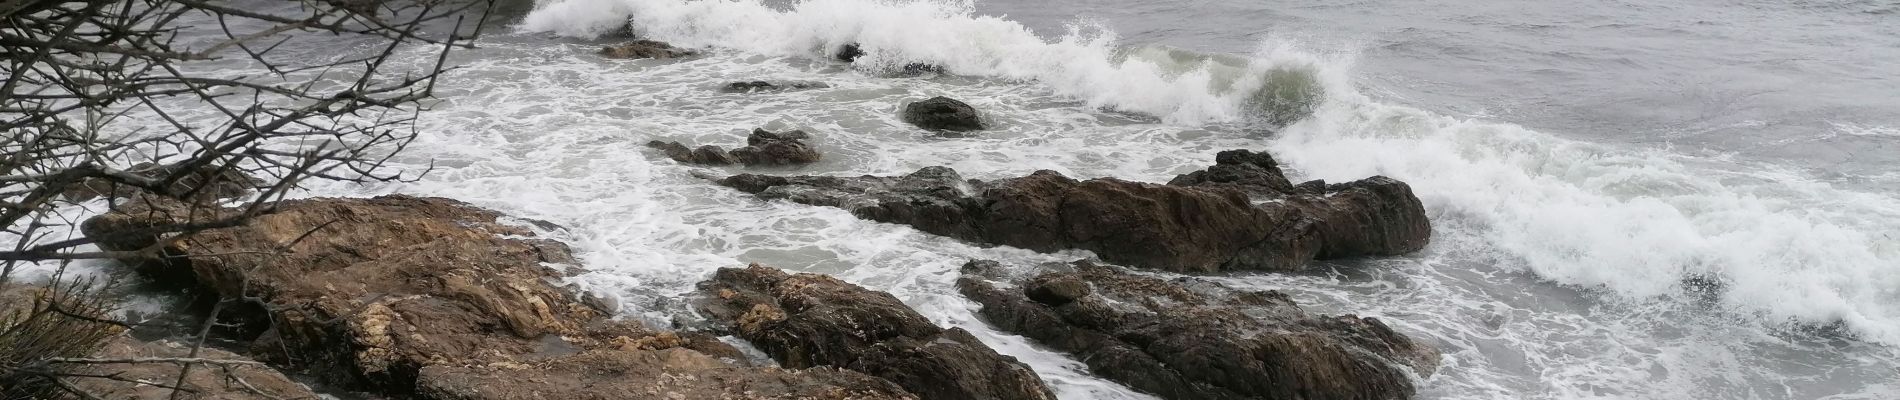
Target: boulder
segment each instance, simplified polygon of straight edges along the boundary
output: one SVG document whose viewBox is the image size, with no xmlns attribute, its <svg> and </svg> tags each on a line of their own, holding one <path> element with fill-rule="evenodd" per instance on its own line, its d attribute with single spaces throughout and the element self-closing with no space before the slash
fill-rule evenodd
<svg viewBox="0 0 1900 400">
<path fill-rule="evenodd" d="M 679 142 L 650 141 L 648 147 L 659 149 L 671 159 L 682 163 L 708 165 L 729 165 L 736 164 L 740 161 L 727 151 L 717 146 L 707 145 L 696 148 L 690 148 Z"/>
<path fill-rule="evenodd" d="M 805 131 L 795 130 L 777 133 L 766 131 L 762 129 L 755 129 L 748 137 L 748 146 L 732 150 L 730 154 L 741 163 L 750 166 L 770 166 L 808 164 L 819 161 L 821 156 L 817 149 L 804 141 L 810 137 Z"/>
<path fill-rule="evenodd" d="M 829 85 L 818 82 L 780 82 L 756 81 L 743 81 L 730 83 L 722 87 L 721 91 L 727 93 L 742 93 L 775 92 L 823 88 L 828 88 Z"/>
<path fill-rule="evenodd" d="M 870 379 L 822 371 L 797 373 L 747 366 L 741 352 L 705 333 L 653 331 L 637 324 L 609 321 L 605 304 L 559 283 L 564 275 L 553 266 L 575 263 L 566 245 L 536 237 L 532 229 L 501 223 L 501 214 L 449 199 L 393 195 L 366 199 L 341 198 L 290 200 L 237 226 L 203 231 L 172 242 L 135 234 L 140 227 L 176 222 L 174 213 L 122 209 L 86 221 L 81 229 L 107 251 L 162 246 L 162 251 L 126 261 L 143 265 L 140 271 L 173 275 L 185 285 L 230 299 L 244 298 L 222 314 L 237 324 L 262 330 L 234 337 L 262 361 L 303 372 L 327 382 L 403 398 L 508 399 L 523 393 L 569 393 L 578 398 L 626 398 L 619 390 L 633 387 L 658 388 L 632 398 L 665 398 L 666 393 L 739 393 L 743 387 L 714 388 L 729 377 L 777 382 L 799 390 L 847 385 L 847 392 L 902 394 Z M 712 357 L 730 365 L 714 368 L 668 370 L 667 378 L 638 385 L 596 385 L 597 393 L 559 384 L 611 375 L 610 366 L 590 367 L 585 362 L 652 358 L 650 352 L 667 351 L 667 357 Z M 539 381 L 507 381 L 512 387 L 477 386 L 464 378 L 514 373 L 533 374 Z M 199 218 L 219 218 L 241 211 L 225 208 Z M 648 372 L 625 372 L 635 379 Z"/>
<path fill-rule="evenodd" d="M 989 181 L 965 180 L 948 167 L 929 167 L 901 177 L 776 176 L 744 174 L 718 179 L 718 183 L 768 199 L 783 199 L 804 204 L 844 208 L 865 219 L 909 225 L 926 232 L 987 244 L 1006 245 L 1047 252 L 1069 249 L 1085 249 L 1112 263 L 1180 272 L 1212 272 L 1224 270 L 1297 270 L 1311 259 L 1401 254 L 1422 248 L 1429 241 L 1430 227 L 1422 205 L 1403 182 L 1383 177 L 1327 186 L 1319 194 L 1296 190 L 1264 154 L 1227 151 L 1222 158 L 1228 161 L 1202 172 L 1177 177 L 1172 185 L 1160 185 L 1105 178 L 1078 181 L 1047 170 L 1027 176 Z"/>
<path fill-rule="evenodd" d="M 195 358 L 218 360 L 221 364 L 194 364 L 180 387 L 185 390 L 180 398 L 237 400 L 244 399 L 319 399 L 318 395 L 305 386 L 290 379 L 280 372 L 241 355 L 214 348 L 200 348 Z M 100 398 L 165 400 L 173 398 L 171 387 L 178 382 L 181 365 L 167 362 L 91 364 L 66 381 L 75 388 Z M 143 342 L 124 335 L 109 342 L 91 358 L 124 360 L 158 358 L 186 358 L 191 356 L 190 346 L 172 341 Z M 161 382 L 162 386 L 140 382 Z"/>
<path fill-rule="evenodd" d="M 1009 356 L 1000 355 L 960 328 L 942 329 L 885 292 L 872 291 L 825 275 L 804 273 L 792 274 L 755 264 L 745 268 L 724 268 L 699 286 L 697 307 L 714 322 L 724 324 L 731 333 L 747 340 L 789 368 L 833 366 L 884 378 L 925 399 L 1055 399 L 1054 395 L 1031 369 Z"/>
<path fill-rule="evenodd" d="M 706 145 L 693 150 L 678 142 L 651 141 L 647 146 L 662 150 L 669 158 L 682 163 L 709 165 L 722 165 L 741 164 L 749 166 L 774 166 L 807 164 L 821 160 L 822 156 L 815 147 L 804 141 L 811 136 L 800 130 L 775 133 L 756 128 L 748 137 L 748 145 L 728 151 L 716 146 Z"/>
<path fill-rule="evenodd" d="M 688 57 L 698 55 L 698 51 L 678 48 L 663 42 L 648 40 L 637 40 L 617 45 L 604 47 L 597 53 L 610 59 L 640 59 L 644 58 L 661 59 L 666 59 Z"/>
<path fill-rule="evenodd" d="M 1187 278 L 1170 281 L 1127 273 L 1117 268 L 1079 261 L 1069 265 L 1053 265 L 1017 278 L 996 261 L 974 261 L 966 264 L 956 285 L 962 293 L 983 306 L 978 315 L 997 328 L 1029 337 L 1042 345 L 1070 354 L 1087 365 L 1092 373 L 1165 399 L 1264 399 L 1353 400 L 1410 398 L 1416 391 L 1406 371 L 1427 376 L 1434 372 L 1440 357 L 1435 349 L 1398 333 L 1375 318 L 1313 315 L 1305 312 L 1283 293 L 1236 290 L 1213 282 Z"/>
<path fill-rule="evenodd" d="M 934 98 L 911 103 L 905 106 L 902 115 L 903 121 L 927 129 L 955 131 L 973 131 L 986 129 L 978 112 L 968 104 L 954 99 L 939 96 Z"/>
</svg>

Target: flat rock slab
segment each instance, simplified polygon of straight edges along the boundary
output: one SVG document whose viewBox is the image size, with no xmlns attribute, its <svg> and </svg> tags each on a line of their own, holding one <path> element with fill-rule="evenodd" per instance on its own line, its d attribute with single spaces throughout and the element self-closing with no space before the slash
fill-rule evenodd
<svg viewBox="0 0 1900 400">
<path fill-rule="evenodd" d="M 1311 315 L 1282 293 L 1244 291 L 1190 278 L 1170 281 L 1128 273 L 1117 268 L 1080 261 L 1067 265 L 1047 266 L 1019 275 L 992 260 L 966 263 L 957 285 L 962 293 L 983 306 L 980 315 L 997 328 L 1025 336 L 1084 362 L 1092 373 L 1166 399 L 1292 399 L 1329 400 L 1410 398 L 1416 391 L 1405 369 L 1423 376 L 1433 373 L 1440 356 L 1435 349 L 1407 338 L 1373 318 Z"/>
</svg>

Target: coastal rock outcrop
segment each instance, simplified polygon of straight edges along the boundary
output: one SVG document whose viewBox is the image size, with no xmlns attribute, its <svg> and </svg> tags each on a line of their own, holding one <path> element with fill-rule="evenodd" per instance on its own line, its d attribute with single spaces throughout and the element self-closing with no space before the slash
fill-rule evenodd
<svg viewBox="0 0 1900 400">
<path fill-rule="evenodd" d="M 929 167 L 901 177 L 780 176 L 744 174 L 718 179 L 718 183 L 768 199 L 782 199 L 804 204 L 844 208 L 865 219 L 910 225 L 922 231 L 981 243 L 1007 245 L 1045 252 L 1084 248 L 1113 263 L 1181 272 L 1213 272 L 1223 270 L 1295 270 L 1311 259 L 1400 254 L 1424 247 L 1431 231 L 1422 206 L 1404 182 L 1381 177 L 1328 186 L 1319 193 L 1303 192 L 1288 184 L 1268 158 L 1224 153 L 1229 161 L 1209 170 L 1177 178 L 1175 184 L 1161 185 L 1104 178 L 1078 181 L 1047 170 L 1027 176 L 990 181 L 966 180 L 947 167 Z"/>
<path fill-rule="evenodd" d="M 728 325 L 731 333 L 747 340 L 789 368 L 833 366 L 884 378 L 925 399 L 1052 399 L 1056 398 L 1032 370 L 1009 356 L 1000 355 L 960 328 L 941 329 L 887 293 L 872 291 L 825 275 L 804 273 L 792 274 L 755 264 L 745 268 L 724 268 L 699 286 L 698 308 L 714 321 Z"/>
<path fill-rule="evenodd" d="M 1186 278 L 1170 281 L 1127 273 L 1116 268 L 1083 261 L 1048 267 L 1019 276 L 994 261 L 973 261 L 965 265 L 957 286 L 962 293 L 983 306 L 979 315 L 999 329 L 1024 335 L 1050 348 L 1071 354 L 1097 375 L 1170 400 L 1255 399 L 1361 400 L 1410 398 L 1416 391 L 1404 369 L 1427 376 L 1435 371 L 1440 355 L 1435 349 L 1396 332 L 1375 318 L 1310 315 L 1282 293 L 1238 290 L 1212 282 Z"/>
<path fill-rule="evenodd" d="M 661 59 L 666 59 L 688 57 L 698 55 L 699 51 L 675 47 L 667 43 L 650 40 L 636 40 L 618 45 L 604 47 L 597 53 L 605 57 L 615 59 L 640 59 L 644 58 Z"/>
<path fill-rule="evenodd" d="M 914 102 L 905 106 L 902 115 L 902 121 L 927 129 L 955 131 L 974 131 L 986 129 L 978 112 L 971 106 L 964 102 L 946 97 L 939 96 L 930 99 Z"/>
<path fill-rule="evenodd" d="M 721 165 L 742 164 L 748 166 L 773 166 L 807 164 L 821 160 L 822 156 L 815 147 L 805 141 L 811 135 L 801 130 L 795 130 L 775 133 L 756 128 L 748 137 L 746 146 L 728 151 L 716 146 L 707 145 L 689 149 L 686 145 L 676 142 L 653 141 L 648 143 L 649 147 L 659 149 L 672 159 L 684 163 L 708 165 Z"/>
<path fill-rule="evenodd" d="M 536 237 L 532 230 L 503 222 L 504 215 L 449 199 L 394 195 L 365 199 L 341 198 L 288 200 L 238 226 L 208 230 L 178 239 L 127 234 L 142 227 L 179 222 L 175 213 L 120 210 L 87 220 L 81 228 L 107 250 L 162 247 L 162 251 L 133 259 L 146 273 L 169 271 L 190 286 L 238 301 L 222 315 L 262 331 L 234 339 L 248 341 L 252 356 L 273 365 L 298 370 L 330 383 L 401 397 L 433 399 L 513 399 L 524 393 L 566 393 L 578 398 L 670 399 L 685 393 L 721 394 L 710 398 L 775 398 L 781 394 L 834 399 L 840 393 L 876 393 L 865 398 L 905 398 L 910 395 L 866 375 L 832 370 L 792 371 L 747 366 L 738 350 L 705 333 L 657 331 L 607 319 L 606 305 L 558 282 L 563 274 L 553 266 L 575 263 L 566 245 Z M 621 385 L 561 386 L 572 382 L 613 377 L 635 378 L 661 376 L 652 381 Z M 510 380 L 503 387 L 479 379 L 497 376 L 532 376 L 538 380 Z M 748 393 L 741 382 L 758 382 L 761 388 L 784 388 L 786 393 Z M 218 218 L 243 211 L 225 208 L 199 218 Z M 656 370 L 614 369 L 631 365 L 660 368 Z"/>
</svg>

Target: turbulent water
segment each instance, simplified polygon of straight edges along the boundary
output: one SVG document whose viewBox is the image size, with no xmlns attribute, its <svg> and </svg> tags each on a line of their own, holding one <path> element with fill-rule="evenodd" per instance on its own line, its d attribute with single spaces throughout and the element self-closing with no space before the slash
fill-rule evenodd
<svg viewBox="0 0 1900 400">
<path fill-rule="evenodd" d="M 1113 177 L 1156 182 L 1209 165 L 1216 150 L 1268 149 L 1300 179 L 1350 180 L 1378 173 L 1408 181 L 1431 213 L 1436 237 L 1427 249 L 1411 256 L 1319 264 L 1312 273 L 1225 276 L 1232 284 L 1286 291 L 1313 310 L 1374 316 L 1445 351 L 1444 366 L 1419 383 L 1426 399 L 1900 399 L 1900 178 L 1900 76 L 1900 5 L 1891 1 L 1691 1 L 1670 5 L 1598 0 L 1567 2 L 1188 1 L 1079 0 L 954 3 L 867 1 L 543 0 L 477 49 L 458 52 L 441 101 L 421 117 L 421 139 L 398 161 L 408 169 L 435 168 L 421 182 L 375 186 L 321 184 L 312 194 L 357 196 L 396 192 L 446 196 L 567 227 L 546 233 L 575 245 L 588 272 L 573 281 L 619 301 L 625 315 L 665 323 L 684 309 L 674 298 L 715 269 L 758 262 L 789 269 L 827 273 L 894 294 L 939 323 L 965 327 L 1002 352 L 1029 362 L 1066 400 L 1149 398 L 1085 373 L 1081 363 L 985 326 L 951 286 L 958 265 L 974 257 L 1021 264 L 1088 257 L 975 246 L 899 226 L 862 221 L 841 210 L 758 200 L 693 176 L 741 172 L 680 165 L 640 145 L 654 139 L 732 146 L 754 127 L 807 129 L 827 158 L 816 165 L 767 172 L 807 174 L 898 174 L 942 164 L 983 180 L 1047 169 L 1078 177 Z M 963 99 L 984 112 L 994 129 L 970 137 L 942 138 L 897 121 L 903 103 L 940 95 Z M 592 54 L 605 34 L 631 22 L 638 35 L 710 52 L 685 60 L 606 60 Z M 737 80 L 825 82 L 829 89 L 729 95 L 717 88 Z M 942 66 L 949 73 L 897 78 L 890 73 L 912 62 Z M 850 42 L 869 53 L 853 66 L 826 57 Z M 412 61 L 428 63 L 432 49 L 417 48 Z"/>
</svg>

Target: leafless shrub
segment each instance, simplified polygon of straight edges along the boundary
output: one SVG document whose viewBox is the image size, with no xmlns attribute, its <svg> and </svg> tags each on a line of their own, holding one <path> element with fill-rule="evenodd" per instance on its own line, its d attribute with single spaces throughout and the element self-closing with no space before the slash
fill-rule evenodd
<svg viewBox="0 0 1900 400">
<path fill-rule="evenodd" d="M 239 225 L 258 215 L 270 213 L 278 202 L 310 179 L 369 182 L 413 179 L 426 171 L 391 170 L 384 165 L 416 139 L 412 122 L 431 96 L 451 51 L 471 46 L 495 0 L 0 0 L 0 221 L 0 286 L 9 284 L 24 267 L 86 259 L 140 258 L 195 232 Z M 0 376 L 0 386 L 9 391 L 58 388 L 58 380 L 21 381 L 47 372 L 48 360 L 78 360 L 113 331 L 102 316 L 112 305 L 91 281 L 56 280 L 46 288 L 45 309 L 1 321 Z M 164 238 L 142 250 L 104 251 L 92 245 L 111 238 L 74 236 L 77 216 L 99 211 L 101 197 L 106 209 L 172 213 L 173 223 L 121 234 Z M 85 330 L 52 333 L 47 329 L 81 327 Z"/>
</svg>

